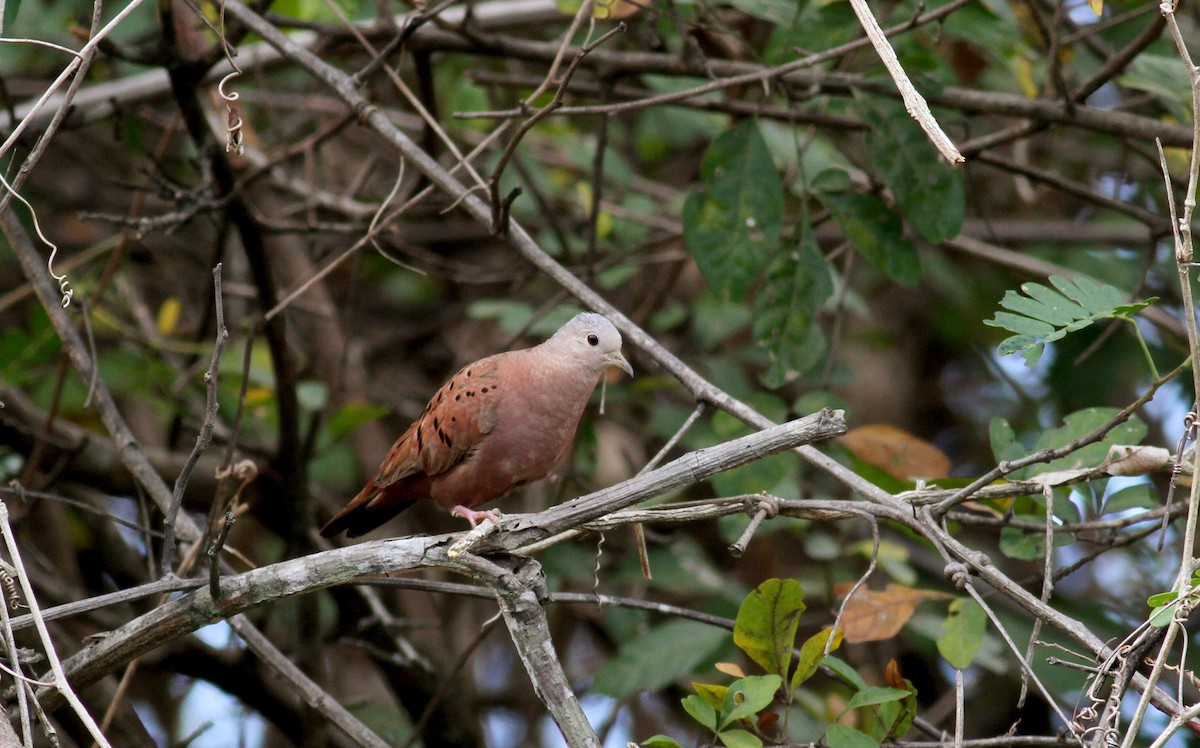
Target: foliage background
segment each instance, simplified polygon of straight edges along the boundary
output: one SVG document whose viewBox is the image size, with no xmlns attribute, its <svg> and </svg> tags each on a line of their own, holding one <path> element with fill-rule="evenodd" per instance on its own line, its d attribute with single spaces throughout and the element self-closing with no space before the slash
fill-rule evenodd
<svg viewBox="0 0 1200 748">
<path fill-rule="evenodd" d="M 1166 192 L 1153 141 L 1162 139 L 1176 195 L 1184 188 L 1192 139 L 1188 72 L 1153 4 L 1038 0 L 872 3 L 904 67 L 968 161 L 956 169 L 944 164 L 902 105 L 848 4 L 802 0 L 628 3 L 586 9 L 536 0 L 479 2 L 465 30 L 459 2 L 417 7 L 287 0 L 254 10 L 353 80 L 378 111 L 447 169 L 477 145 L 478 195 L 522 189 L 510 212 L 543 250 L 650 336 L 628 349 L 637 377 L 608 384 L 604 416 L 590 409 L 562 479 L 506 500 L 505 512 L 527 512 L 634 476 L 689 418 L 699 391 L 661 358 L 670 351 L 718 390 L 777 422 L 827 406 L 845 409 L 849 426 L 889 425 L 821 446 L 843 472 L 778 454 L 662 498 L 705 501 L 767 492 L 785 501 L 873 502 L 843 479 L 853 471 L 892 496 L 927 478 L 955 488 L 1007 461 L 1116 424 L 1117 409 L 1154 394 L 1098 445 L 1008 477 L 1100 464 L 1108 444 L 1146 443 L 1174 450 L 1192 397 L 1185 380 L 1153 381 L 1188 357 Z M 105 388 L 154 467 L 172 484 L 202 429 L 216 314 L 211 268 L 221 262 L 228 346 L 220 360 L 212 444 L 187 483 L 183 509 L 204 526 L 234 502 L 240 515 L 225 543 L 232 572 L 319 551 L 315 528 L 353 493 L 444 377 L 468 360 L 542 339 L 583 304 L 576 293 L 527 261 L 499 227 L 476 220 L 398 151 L 291 53 L 263 60 L 264 41 L 214 5 L 169 1 L 135 8 L 101 44 L 60 127 L 39 112 L 2 148 L 8 180 L 22 179 L 0 263 L 0 478 L 30 578 L 44 608 L 146 583 L 160 577 L 162 519 L 88 395 Z M 749 513 L 646 529 L 653 580 L 643 580 L 629 530 L 585 534 L 538 554 L 551 590 L 655 601 L 732 620 L 748 593 L 770 577 L 798 580 L 805 603 L 797 643 L 833 624 L 846 588 L 872 569 L 866 588 L 899 591 L 906 623 L 896 634 L 844 645 L 837 655 L 869 685 L 897 685 L 885 666 L 892 660 L 916 691 L 918 723 L 904 736 L 877 729 L 866 706 L 840 719 L 879 739 L 946 743 L 955 726 L 955 672 L 938 648 L 961 592 L 920 522 L 880 522 L 878 542 L 861 516 L 823 522 L 785 505 L 735 558 L 727 549 L 749 524 Z M 390 744 L 552 746 L 559 739 L 488 599 L 451 589 L 339 588 L 262 605 L 249 618 L 283 652 Z M 117 690 L 123 667 L 80 693 L 98 719 L 111 707 L 114 745 L 349 744 L 221 624 L 201 634 L 164 637 Z M 694 681 L 727 684 L 717 661 L 757 672 L 726 629 L 626 604 L 550 604 L 547 608 L 557 654 L 596 728 L 612 746 L 666 732 L 687 745 L 714 739 L 680 705 Z M 1089 474 L 1054 492 L 1053 595 L 1039 604 L 1074 619 L 1100 641 L 1117 642 L 1150 615 L 1144 599 L 1175 586 L 1182 531 L 1155 532 L 1170 485 L 1169 461 L 1130 479 Z M 1003 645 L 996 622 L 1011 635 L 1062 714 L 1078 718 L 1090 700 L 1087 673 L 1047 661 L 1081 644 L 995 586 L 985 593 L 998 617 L 966 659 L 966 739 L 1016 733 L 1050 741 L 1068 726 L 1038 691 L 1023 699 L 1019 659 Z M 1133 300 L 1159 299 L 1133 319 L 1107 318 L 1052 342 L 1032 366 L 995 351 L 1005 334 L 987 325 L 1007 291 L 1055 276 L 1092 278 Z M 120 8 L 9 0 L 0 54 L 7 135 L 72 58 L 29 39 L 80 49 L 92 12 L 105 24 Z M 948 531 L 1037 598 L 1045 589 L 1045 506 L 1039 487 L 1021 498 L 960 496 Z M 833 730 L 856 688 L 826 669 L 769 708 L 786 718 L 745 728 L 771 743 L 855 740 Z M 17 234 L 34 235 L 31 206 L 73 298 L 67 311 L 99 361 L 94 379 L 77 373 L 17 257 Z M 155 597 L 51 622 L 62 655 L 159 604 Z M 668 456 L 750 432 L 737 410 L 711 401 Z M 226 152 L 226 104 L 217 93 L 229 49 L 245 73 L 224 86 L 236 94 L 245 153 Z M 461 524 L 420 506 L 378 536 L 459 531 Z M 253 481 L 215 477 L 225 455 L 253 462 Z M 195 706 L 216 694 L 231 706 L 199 732 Z M 74 716 L 54 713 L 64 743 L 89 739 Z M 577 47 L 615 28 L 626 25 L 581 56 L 560 87 Z M 565 105 L 518 135 L 518 126 L 551 101 Z M 1185 40 L 1196 39 L 1193 7 L 1177 15 Z M 422 578 L 443 583 L 460 578 L 432 568 Z M 1144 739 L 1164 728 L 1153 718 L 1140 727 Z M 714 82 L 711 91 L 658 99 Z M 792 64 L 831 49 L 820 63 Z M 553 74 L 561 44 L 573 45 Z"/>
</svg>

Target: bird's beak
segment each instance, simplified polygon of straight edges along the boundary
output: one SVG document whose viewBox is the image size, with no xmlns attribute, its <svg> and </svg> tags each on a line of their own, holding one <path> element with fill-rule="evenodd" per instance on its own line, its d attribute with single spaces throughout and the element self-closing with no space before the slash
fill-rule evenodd
<svg viewBox="0 0 1200 748">
<path fill-rule="evenodd" d="M 611 366 L 619 368 L 624 371 L 632 378 L 633 376 L 633 370 L 631 366 L 619 350 L 607 355 L 605 359 L 606 363 Z"/>
</svg>

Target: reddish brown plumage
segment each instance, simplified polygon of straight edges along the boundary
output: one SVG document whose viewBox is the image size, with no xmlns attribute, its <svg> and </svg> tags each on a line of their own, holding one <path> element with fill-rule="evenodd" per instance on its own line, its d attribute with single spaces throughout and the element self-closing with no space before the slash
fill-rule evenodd
<svg viewBox="0 0 1200 748">
<path fill-rule="evenodd" d="M 462 368 L 434 394 L 422 413 L 390 449 L 373 479 L 320 532 L 327 537 L 346 531 L 351 538 L 372 530 L 419 500 L 432 499 L 473 525 L 483 513 L 472 508 L 499 498 L 521 486 L 546 477 L 570 445 L 580 418 L 601 373 L 611 365 L 633 373 L 620 352 L 620 335 L 608 320 L 597 314 L 579 314 L 540 346 L 491 356 Z"/>
</svg>

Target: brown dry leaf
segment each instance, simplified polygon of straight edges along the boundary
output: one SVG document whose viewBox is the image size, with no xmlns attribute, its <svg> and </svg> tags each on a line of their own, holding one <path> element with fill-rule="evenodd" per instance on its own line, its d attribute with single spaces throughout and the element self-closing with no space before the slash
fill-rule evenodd
<svg viewBox="0 0 1200 748">
<path fill-rule="evenodd" d="M 995 517 L 1000 518 L 1004 516 L 1005 512 L 997 508 L 980 502 L 970 501 L 966 501 L 961 504 L 961 508 L 984 513 L 990 514 Z"/>
<path fill-rule="evenodd" d="M 714 665 L 714 667 L 717 671 L 736 678 L 741 678 L 745 677 L 745 673 L 741 667 L 735 663 L 719 662 Z"/>
<path fill-rule="evenodd" d="M 1112 445 L 1108 451 L 1106 473 L 1115 476 L 1137 476 L 1170 469 L 1174 461 L 1171 452 L 1165 448 L 1142 445 Z"/>
<path fill-rule="evenodd" d="M 888 664 L 885 670 L 885 682 L 887 686 L 899 689 L 905 689 L 907 688 L 900 670 L 898 662 L 894 658 L 889 660 Z"/>
<path fill-rule="evenodd" d="M 841 622 L 846 642 L 857 643 L 890 639 L 896 635 L 913 614 L 917 605 L 925 600 L 943 600 L 953 598 L 949 594 L 932 590 L 917 589 L 889 582 L 885 590 L 859 589 L 847 605 Z M 849 591 L 851 584 L 835 585 L 835 594 L 842 595 Z"/>
<path fill-rule="evenodd" d="M 887 424 L 870 424 L 850 430 L 839 439 L 843 446 L 859 459 L 882 469 L 892 476 L 903 480 L 943 478 L 947 476 L 950 468 L 950 460 L 933 445 L 900 428 Z"/>
</svg>

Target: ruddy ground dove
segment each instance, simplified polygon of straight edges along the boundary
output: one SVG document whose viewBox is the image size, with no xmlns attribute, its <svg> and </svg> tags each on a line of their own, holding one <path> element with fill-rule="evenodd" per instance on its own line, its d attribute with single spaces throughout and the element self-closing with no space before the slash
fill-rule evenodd
<svg viewBox="0 0 1200 748">
<path fill-rule="evenodd" d="M 372 480 L 320 531 L 327 538 L 344 531 L 353 538 L 379 526 L 416 502 L 432 498 L 456 516 L 463 517 L 474 527 L 483 516 L 497 520 L 497 510 L 476 511 L 472 508 L 497 499 L 526 484 L 546 478 L 570 446 L 579 421 L 601 374 L 612 365 L 632 375 L 632 368 L 621 353 L 621 335 L 609 320 L 599 314 L 583 313 L 574 317 L 545 342 L 530 348 L 494 355 L 465 366 L 437 391 L 420 416 L 392 446 Z"/>
</svg>

